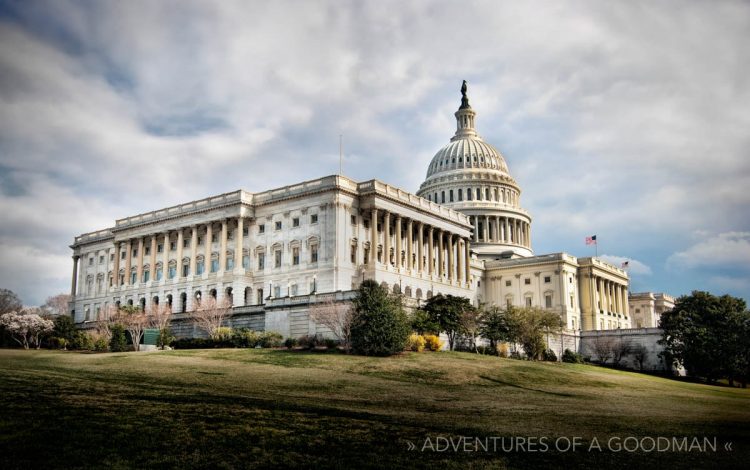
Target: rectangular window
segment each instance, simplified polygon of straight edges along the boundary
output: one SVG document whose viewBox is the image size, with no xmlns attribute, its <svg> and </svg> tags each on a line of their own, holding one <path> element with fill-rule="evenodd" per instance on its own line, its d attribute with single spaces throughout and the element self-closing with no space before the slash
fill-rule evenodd
<svg viewBox="0 0 750 470">
<path fill-rule="evenodd" d="M 449 198 L 450 202 L 454 202 L 454 194 L 452 189 L 450 190 L 449 191 Z"/>
<path fill-rule="evenodd" d="M 150 247 L 145 247 L 145 255 L 150 255 Z"/>
<path fill-rule="evenodd" d="M 299 247 L 295 247 L 293 248 L 292 249 L 292 264 L 296 266 L 297 265 L 299 265 Z"/>
<path fill-rule="evenodd" d="M 510 287 L 511 286 L 511 282 L 510 280 L 506 280 L 506 284 L 505 282 L 506 287 Z"/>
<path fill-rule="evenodd" d="M 157 247 L 157 251 L 158 253 L 162 253 L 163 251 L 163 246 L 162 244 L 158 244 Z"/>
<path fill-rule="evenodd" d="M 458 200 L 459 202 L 463 200 L 463 193 L 462 189 L 458 189 Z"/>
<path fill-rule="evenodd" d="M 311 263 L 317 263 L 318 261 L 318 246 L 316 245 L 312 245 L 311 248 Z"/>
<path fill-rule="evenodd" d="M 136 248 L 135 247 L 132 251 L 132 257 L 135 258 L 138 256 L 138 249 Z"/>
<path fill-rule="evenodd" d="M 548 294 L 546 295 L 545 296 L 545 308 L 552 308 L 552 295 Z"/>
<path fill-rule="evenodd" d="M 93 265 L 94 259 L 93 257 L 90 257 L 88 261 L 90 262 L 88 263 L 90 266 Z"/>
<path fill-rule="evenodd" d="M 242 268 L 244 269 L 248 269 L 249 267 L 249 263 L 250 259 L 249 255 L 243 255 L 242 260 Z"/>
<path fill-rule="evenodd" d="M 350 259 L 351 263 L 356 263 L 357 247 L 356 245 L 352 245 L 351 247 L 350 254 Z"/>
<path fill-rule="evenodd" d="M 260 224 L 258 227 L 258 232 L 259 234 L 263 234 L 265 231 L 265 224 Z"/>
<path fill-rule="evenodd" d="M 352 215 L 350 216 L 351 224 L 356 225 L 357 223 L 357 219 L 356 215 Z"/>
<path fill-rule="evenodd" d="M 136 272 L 132 272 L 131 275 L 131 284 L 136 284 L 137 280 L 137 274 Z"/>
<path fill-rule="evenodd" d="M 282 228 L 282 222 L 280 221 L 276 221 L 275 224 L 275 230 L 281 230 Z"/>
<path fill-rule="evenodd" d="M 282 255 L 282 251 L 278 250 L 274 252 L 274 266 L 275 268 L 279 268 L 281 267 Z"/>
<path fill-rule="evenodd" d="M 279 285 L 275 285 L 277 286 L 274 286 L 274 297 L 278 297 L 277 298 L 281 296 L 281 289 Z"/>
<path fill-rule="evenodd" d="M 104 255 L 100 255 L 99 260 L 99 264 L 103 264 L 104 263 L 104 259 L 105 259 Z"/>
<path fill-rule="evenodd" d="M 256 294 L 256 304 L 258 305 L 262 305 L 264 300 L 263 293 L 264 292 L 263 289 L 257 289 Z"/>
<path fill-rule="evenodd" d="M 530 297 L 526 297 L 526 307 L 531 307 L 532 305 L 532 298 Z"/>
<path fill-rule="evenodd" d="M 203 244 L 203 238 L 202 236 L 198 236 L 197 239 L 197 244 L 198 246 L 202 246 Z"/>
<path fill-rule="evenodd" d="M 370 228 L 370 221 L 367 219 L 366 218 L 363 222 L 365 230 Z"/>
<path fill-rule="evenodd" d="M 229 271 L 234 269 L 234 257 L 232 256 L 228 256 L 226 260 L 226 270 L 228 270 Z"/>
<path fill-rule="evenodd" d="M 150 278 L 150 271 L 144 271 L 143 274 L 143 281 L 144 283 L 149 282 Z"/>
<path fill-rule="evenodd" d="M 189 276 L 189 264 L 186 264 L 182 266 L 182 276 L 185 277 Z"/>
<path fill-rule="evenodd" d="M 189 246 L 190 240 L 189 238 L 184 238 L 183 241 L 183 248 L 187 248 Z"/>
<path fill-rule="evenodd" d="M 526 285 L 530 285 L 531 283 L 531 282 L 530 278 L 525 278 L 524 280 L 524 284 Z"/>
<path fill-rule="evenodd" d="M 215 234 L 212 234 L 211 241 L 212 243 L 217 241 L 217 234 L 213 233 Z"/>
<path fill-rule="evenodd" d="M 219 262 L 218 258 L 216 258 L 211 260 L 211 273 L 214 273 L 218 271 L 219 269 Z"/>
<path fill-rule="evenodd" d="M 168 278 L 170 279 L 174 279 L 176 275 L 176 266 L 169 266 L 168 271 Z"/>
<path fill-rule="evenodd" d="M 551 281 L 551 277 L 549 276 L 545 276 L 544 278 L 544 282 L 546 283 L 550 283 Z"/>
<path fill-rule="evenodd" d="M 249 230 L 246 226 L 244 229 L 243 227 L 243 237 L 247 237 L 249 234 Z"/>
<path fill-rule="evenodd" d="M 265 254 L 263 253 L 259 253 L 258 256 L 258 270 L 263 270 L 264 268 L 264 264 Z"/>
<path fill-rule="evenodd" d="M 299 227 L 300 223 L 300 221 L 298 217 L 296 217 L 292 219 L 292 223 L 293 227 Z"/>
<path fill-rule="evenodd" d="M 512 306 L 512 298 L 507 298 L 506 301 L 506 307 L 508 307 L 508 308 Z"/>
<path fill-rule="evenodd" d="M 157 268 L 156 273 L 156 280 L 159 281 L 162 279 L 163 275 L 163 269 L 161 268 Z"/>
<path fill-rule="evenodd" d="M 110 256 L 110 262 L 113 262 L 114 260 L 114 253 L 111 253 Z"/>
<path fill-rule="evenodd" d="M 204 273 L 205 269 L 205 262 L 201 260 L 196 263 L 196 273 L 197 275 L 201 275 Z"/>
<path fill-rule="evenodd" d="M 570 308 L 575 308 L 574 296 L 572 295 L 570 295 Z"/>
<path fill-rule="evenodd" d="M 176 249 L 176 242 L 170 242 L 170 251 L 175 251 Z"/>
<path fill-rule="evenodd" d="M 292 284 L 290 288 L 290 295 L 293 296 L 297 296 L 298 294 L 298 288 L 297 284 Z"/>
<path fill-rule="evenodd" d="M 318 221 L 318 214 L 312 214 L 310 219 L 310 223 L 313 224 L 317 223 Z"/>
</svg>

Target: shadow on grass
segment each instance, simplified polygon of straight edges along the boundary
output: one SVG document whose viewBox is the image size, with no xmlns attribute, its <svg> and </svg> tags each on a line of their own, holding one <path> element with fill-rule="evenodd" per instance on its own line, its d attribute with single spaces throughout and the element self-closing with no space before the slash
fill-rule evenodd
<svg viewBox="0 0 750 470">
<path fill-rule="evenodd" d="M 500 380 L 486 376 L 480 374 L 480 378 L 501 385 L 517 388 L 524 390 L 557 396 L 566 397 L 574 397 L 577 395 L 565 393 L 553 392 L 537 389 L 521 386 L 520 385 Z"/>
</svg>

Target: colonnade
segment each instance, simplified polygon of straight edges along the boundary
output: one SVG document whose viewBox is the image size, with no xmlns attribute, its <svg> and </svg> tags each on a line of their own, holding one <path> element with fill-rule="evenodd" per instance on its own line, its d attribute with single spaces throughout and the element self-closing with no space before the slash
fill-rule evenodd
<svg viewBox="0 0 750 470">
<path fill-rule="evenodd" d="M 628 315 L 628 303 L 627 286 L 620 284 L 599 276 L 594 276 L 593 279 L 598 301 L 597 307 L 600 311 L 624 315 Z"/>
<path fill-rule="evenodd" d="M 530 247 L 531 231 L 531 225 L 527 222 L 523 220 L 511 217 L 488 215 L 469 216 L 474 229 L 474 242 L 515 244 Z"/>
<path fill-rule="evenodd" d="M 463 237 L 440 228 L 381 209 L 371 209 L 371 243 L 368 262 L 376 266 L 383 265 L 415 275 L 435 277 L 451 283 L 467 284 L 470 279 L 470 241 L 468 237 Z M 378 231 L 378 225 L 382 219 L 382 230 Z M 379 232 L 382 233 L 382 244 L 378 245 L 380 240 Z"/>
</svg>

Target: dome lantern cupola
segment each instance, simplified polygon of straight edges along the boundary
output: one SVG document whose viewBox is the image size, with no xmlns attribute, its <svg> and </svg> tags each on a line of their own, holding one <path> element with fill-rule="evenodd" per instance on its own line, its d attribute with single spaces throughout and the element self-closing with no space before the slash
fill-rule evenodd
<svg viewBox="0 0 750 470">
<path fill-rule="evenodd" d="M 467 82 L 464 80 L 461 88 L 462 100 L 460 108 L 454 114 L 457 121 L 457 128 L 455 136 L 450 141 L 454 141 L 461 138 L 472 137 L 479 137 L 475 129 L 475 118 L 476 114 L 470 106 L 467 94 Z"/>
</svg>

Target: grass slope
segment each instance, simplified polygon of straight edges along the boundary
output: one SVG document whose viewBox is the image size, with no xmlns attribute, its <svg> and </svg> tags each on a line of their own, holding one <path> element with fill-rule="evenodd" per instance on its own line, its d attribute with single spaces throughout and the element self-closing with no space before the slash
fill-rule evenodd
<svg viewBox="0 0 750 470">
<path fill-rule="evenodd" d="M 207 350 L 142 353 L 86 354 L 43 351 L 1 350 L 0 355 L 0 468 L 144 468 L 152 466 L 190 468 L 294 467 L 387 468 L 397 467 L 468 468 L 532 468 L 598 466 L 625 468 L 659 465 L 663 468 L 742 467 L 750 454 L 750 390 L 715 387 L 581 365 L 525 362 L 461 353 L 411 353 L 392 358 L 369 358 L 331 354 L 260 350 Z M 509 452 L 421 451 L 426 438 L 437 444 L 437 437 L 547 437 L 549 452 Z M 605 444 L 610 437 L 717 436 L 720 448 L 715 452 L 611 452 Z M 584 446 L 575 452 L 554 452 L 554 438 L 581 436 Z M 602 444 L 602 451 L 586 451 L 593 437 Z M 733 441 L 731 452 L 724 449 L 725 441 Z M 408 441 L 418 448 L 409 452 Z"/>
</svg>

